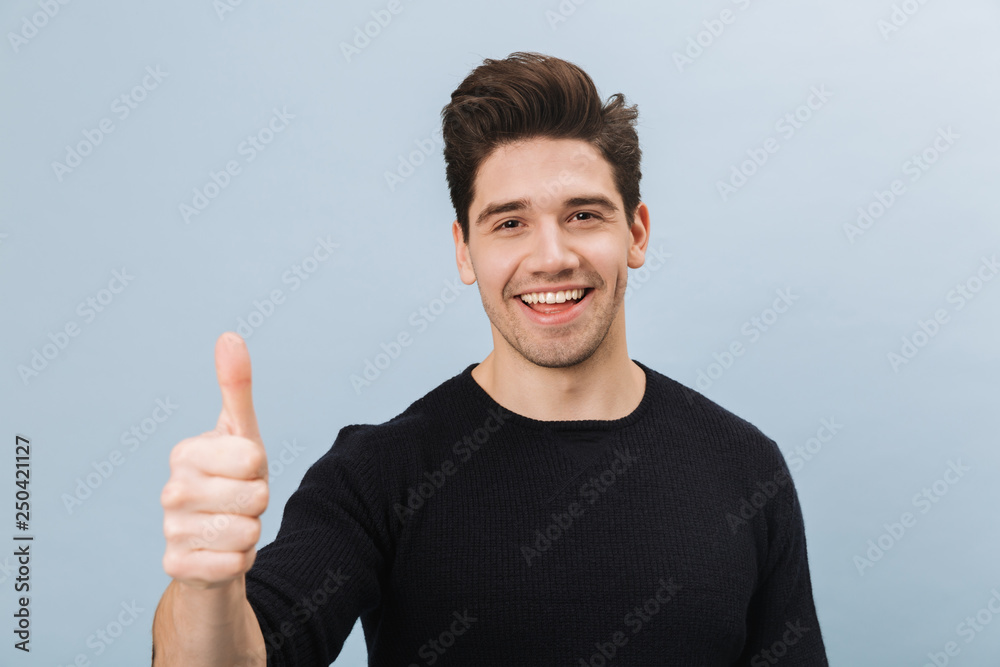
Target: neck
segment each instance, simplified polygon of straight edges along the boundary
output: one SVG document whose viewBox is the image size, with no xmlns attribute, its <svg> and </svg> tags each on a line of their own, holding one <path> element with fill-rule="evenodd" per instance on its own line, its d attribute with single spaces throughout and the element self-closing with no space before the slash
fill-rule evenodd
<svg viewBox="0 0 1000 667">
<path fill-rule="evenodd" d="M 615 420 L 625 417 L 637 408 L 645 394 L 646 380 L 644 371 L 630 359 L 624 346 L 620 346 L 617 352 L 601 358 L 599 350 L 585 361 L 571 367 L 553 368 L 537 366 L 511 350 L 509 355 L 498 355 L 496 349 L 471 371 L 474 379 L 496 402 L 512 412 L 540 421 L 587 420 Z"/>
</svg>

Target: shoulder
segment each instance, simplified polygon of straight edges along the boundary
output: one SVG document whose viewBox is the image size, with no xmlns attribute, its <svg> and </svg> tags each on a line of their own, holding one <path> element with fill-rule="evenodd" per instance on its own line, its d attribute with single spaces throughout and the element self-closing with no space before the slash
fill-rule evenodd
<svg viewBox="0 0 1000 667">
<path fill-rule="evenodd" d="M 695 443 L 697 448 L 704 453 L 717 455 L 746 467 L 743 472 L 777 471 L 782 468 L 787 473 L 784 458 L 776 442 L 751 422 L 714 401 L 695 389 L 687 386 L 661 372 L 645 366 L 648 378 L 652 380 L 654 401 L 650 407 L 659 423 L 663 424 L 668 432 L 682 441 Z"/>
<path fill-rule="evenodd" d="M 660 373 L 653 371 L 659 399 L 654 408 L 665 427 L 665 438 L 673 448 L 682 451 L 681 457 L 706 471 L 706 478 L 723 510 L 727 525 L 735 536 L 744 525 L 752 524 L 758 562 L 765 563 L 770 554 L 778 554 L 789 537 L 800 534 L 803 526 L 795 484 L 783 455 L 776 442 L 750 422 L 700 393 Z"/>
<path fill-rule="evenodd" d="M 414 401 L 401 412 L 381 423 L 350 423 L 341 428 L 329 452 L 339 457 L 360 458 L 380 461 L 382 466 L 400 465 L 433 443 L 439 442 L 443 434 L 457 421 L 456 396 L 461 393 L 461 373 L 448 378 Z"/>
</svg>

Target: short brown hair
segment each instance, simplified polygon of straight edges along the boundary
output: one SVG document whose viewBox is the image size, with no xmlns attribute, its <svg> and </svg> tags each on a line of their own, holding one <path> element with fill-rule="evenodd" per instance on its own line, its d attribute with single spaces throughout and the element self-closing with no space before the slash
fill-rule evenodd
<svg viewBox="0 0 1000 667">
<path fill-rule="evenodd" d="M 603 106 L 592 78 L 577 65 L 555 57 L 531 52 L 513 52 L 503 60 L 487 59 L 472 71 L 451 95 L 451 101 L 441 111 L 446 174 L 452 202 L 466 243 L 469 237 L 469 210 L 474 197 L 475 178 L 482 163 L 497 147 L 525 139 L 540 137 L 582 139 L 598 149 L 611 166 L 614 181 L 623 201 L 628 225 L 633 225 L 634 212 L 640 201 L 639 185 L 641 152 L 635 127 L 638 114 L 637 105 L 627 106 L 624 95 L 616 92 Z"/>
</svg>

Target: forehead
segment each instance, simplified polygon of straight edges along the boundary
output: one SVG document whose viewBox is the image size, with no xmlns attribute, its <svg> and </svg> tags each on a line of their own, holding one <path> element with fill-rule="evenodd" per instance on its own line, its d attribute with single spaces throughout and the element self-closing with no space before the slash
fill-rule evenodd
<svg viewBox="0 0 1000 667">
<path fill-rule="evenodd" d="M 611 167 L 598 149 L 585 141 L 577 139 L 534 138 L 497 147 L 481 164 L 475 182 L 475 195 L 470 207 L 470 217 L 474 220 L 479 211 L 490 202 L 526 197 L 534 202 L 563 200 L 563 196 L 551 195 L 572 195 L 574 190 L 603 191 L 614 200 L 617 196 Z"/>
</svg>

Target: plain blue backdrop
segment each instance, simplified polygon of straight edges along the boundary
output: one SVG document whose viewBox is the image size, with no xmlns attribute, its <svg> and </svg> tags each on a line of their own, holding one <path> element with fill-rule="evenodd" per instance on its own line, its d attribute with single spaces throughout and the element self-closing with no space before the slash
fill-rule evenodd
<svg viewBox="0 0 1000 667">
<path fill-rule="evenodd" d="M 1000 600 L 997 445 L 1000 206 L 997 199 L 1000 9 L 996 2 L 889 0 L 650 2 L 400 2 L 394 15 L 386 3 L 71 2 L 15 0 L 0 8 L 0 270 L 2 331 L 0 496 L 11 527 L 0 554 L 13 554 L 14 436 L 31 438 L 31 654 L 13 649 L 14 557 L 0 557 L 0 664 L 70 665 L 80 654 L 94 665 L 147 665 L 153 612 L 166 585 L 160 496 L 174 443 L 212 428 L 221 406 L 212 357 L 215 338 L 247 321 L 258 419 L 271 462 L 271 498 L 259 547 L 274 539 L 287 497 L 347 423 L 381 423 L 491 350 L 490 330 L 476 287 L 458 282 L 440 138 L 440 111 L 457 85 L 482 59 L 524 50 L 556 55 L 583 66 L 605 97 L 620 91 L 639 106 L 643 201 L 651 208 L 651 263 L 630 273 L 626 305 L 629 354 L 743 416 L 779 443 L 793 472 L 804 514 L 816 605 L 833 666 L 922 666 L 953 641 L 951 665 L 987 667 L 1000 657 Z M 364 665 L 366 652 L 359 623 L 335 665 Z M 403 332 L 414 341 L 394 358 L 377 356 Z M 383 366 L 369 386 L 351 384 L 369 362 Z M 769 312 L 780 290 L 795 297 L 783 314 Z M 434 300 L 457 282 L 457 297 L 443 309 Z"/>
</svg>

